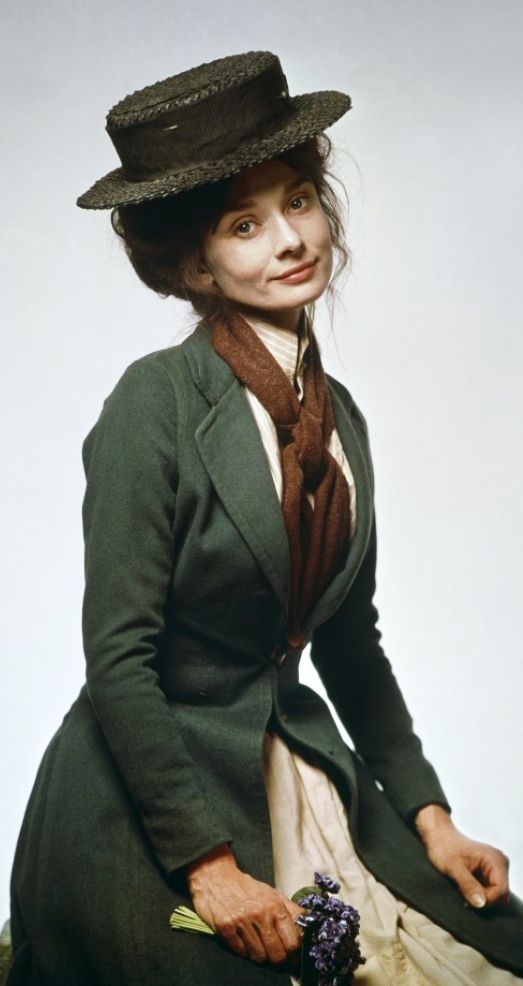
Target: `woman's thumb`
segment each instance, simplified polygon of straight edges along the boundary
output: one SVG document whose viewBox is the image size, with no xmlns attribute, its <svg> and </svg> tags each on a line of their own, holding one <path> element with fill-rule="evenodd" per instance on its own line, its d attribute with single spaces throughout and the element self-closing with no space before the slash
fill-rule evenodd
<svg viewBox="0 0 523 986">
<path fill-rule="evenodd" d="M 479 881 L 474 878 L 463 862 L 460 861 L 455 863 L 449 874 L 456 882 L 463 896 L 470 905 L 476 908 L 482 908 L 486 903 L 486 897 L 484 889 Z"/>
</svg>

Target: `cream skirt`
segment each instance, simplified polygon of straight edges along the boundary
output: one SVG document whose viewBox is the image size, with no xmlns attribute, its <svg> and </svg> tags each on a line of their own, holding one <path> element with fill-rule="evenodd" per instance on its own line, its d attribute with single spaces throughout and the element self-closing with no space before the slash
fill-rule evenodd
<svg viewBox="0 0 523 986">
<path fill-rule="evenodd" d="M 341 883 L 340 896 L 358 910 L 361 916 L 360 937 L 361 951 L 368 961 L 355 972 L 354 981 L 359 986 L 517 986 L 522 986 L 523 980 L 493 965 L 478 951 L 457 941 L 453 936 L 425 916 L 399 900 L 364 867 L 353 849 L 344 807 L 334 785 L 322 770 L 310 765 L 294 752 L 276 735 L 266 732 L 264 744 L 264 764 L 272 831 L 276 887 L 289 897 L 299 888 L 311 884 L 314 871 L 319 871 L 335 877 Z"/>
</svg>

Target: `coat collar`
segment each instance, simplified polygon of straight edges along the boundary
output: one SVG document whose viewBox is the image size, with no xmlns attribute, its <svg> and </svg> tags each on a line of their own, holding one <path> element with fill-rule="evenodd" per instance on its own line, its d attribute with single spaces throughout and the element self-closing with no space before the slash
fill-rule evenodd
<svg viewBox="0 0 523 986">
<path fill-rule="evenodd" d="M 288 605 L 290 570 L 288 543 L 282 512 L 260 436 L 243 387 L 227 364 L 213 349 L 211 337 L 211 327 L 205 322 L 200 322 L 194 332 L 181 344 L 196 386 L 210 406 L 209 412 L 197 427 L 195 437 L 202 460 L 220 500 L 252 552 L 285 611 Z M 362 438 L 331 380 L 328 376 L 336 427 L 355 481 L 357 496 L 356 532 L 353 536 L 344 568 L 336 575 L 315 605 L 304 626 L 305 635 L 309 640 L 315 627 L 327 620 L 337 608 L 349 590 L 365 554 L 372 526 L 372 490 L 370 472 Z"/>
</svg>

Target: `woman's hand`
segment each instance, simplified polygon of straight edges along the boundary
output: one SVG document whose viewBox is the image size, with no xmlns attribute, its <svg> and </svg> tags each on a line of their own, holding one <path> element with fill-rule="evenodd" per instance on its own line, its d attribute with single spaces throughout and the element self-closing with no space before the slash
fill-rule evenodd
<svg viewBox="0 0 523 986">
<path fill-rule="evenodd" d="M 253 878 L 239 869 L 230 848 L 225 844 L 186 867 L 188 885 L 196 912 L 213 930 L 223 937 L 235 952 L 256 962 L 282 963 L 296 953 L 301 944 L 301 934 L 293 919 L 304 910 L 272 887 Z"/>
<path fill-rule="evenodd" d="M 472 906 L 478 908 L 509 899 L 508 872 L 509 860 L 501 851 L 494 847 L 474 841 L 461 833 L 454 825 L 447 811 L 440 805 L 427 805 L 416 814 L 415 823 L 425 847 L 429 860 L 441 872 L 455 881 L 467 902 Z"/>
</svg>

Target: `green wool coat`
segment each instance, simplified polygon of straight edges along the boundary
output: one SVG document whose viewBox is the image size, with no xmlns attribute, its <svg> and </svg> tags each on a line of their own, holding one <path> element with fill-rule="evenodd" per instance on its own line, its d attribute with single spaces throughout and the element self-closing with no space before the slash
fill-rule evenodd
<svg viewBox="0 0 523 986">
<path fill-rule="evenodd" d="M 447 802 L 433 767 L 427 761 L 380 640 L 374 603 L 376 552 L 372 469 L 365 420 L 344 386 L 329 376 L 336 426 L 355 479 L 358 508 L 357 529 L 345 564 L 316 604 L 305 625 L 313 661 L 354 744 L 354 751 L 344 742 L 323 699 L 298 681 L 298 655 L 281 661 L 289 585 L 289 556 L 283 517 L 258 430 L 241 385 L 212 347 L 209 326 L 202 322 L 184 343 L 142 357 L 128 367 L 107 400 L 83 447 L 87 484 L 83 508 L 86 582 L 82 617 L 87 681 L 44 754 L 23 821 L 12 872 L 12 926 L 15 958 L 8 986 L 289 986 L 289 971 L 257 965 L 230 952 L 220 940 L 172 932 L 168 917 L 178 902 L 190 903 L 184 878 L 185 864 L 221 843 L 230 842 L 240 867 L 260 880 L 273 883 L 270 822 L 262 769 L 262 740 L 268 724 L 305 757 L 324 768 L 337 785 L 348 810 L 352 839 L 365 866 L 398 896 L 503 967 L 523 975 L 523 903 L 517 899 L 479 912 L 467 907 L 453 883 L 430 866 L 411 819 L 422 804 Z"/>
</svg>

